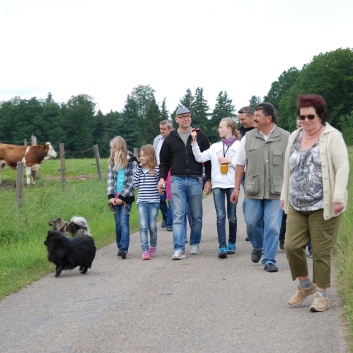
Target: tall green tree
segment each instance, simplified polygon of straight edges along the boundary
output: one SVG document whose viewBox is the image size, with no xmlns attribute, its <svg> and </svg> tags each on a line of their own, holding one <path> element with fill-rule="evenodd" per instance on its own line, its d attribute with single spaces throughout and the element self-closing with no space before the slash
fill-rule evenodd
<svg viewBox="0 0 353 353">
<path fill-rule="evenodd" d="M 290 67 L 287 71 L 283 71 L 281 75 L 279 76 L 278 80 L 273 82 L 269 91 L 264 97 L 264 101 L 272 103 L 278 111 L 281 99 L 287 95 L 290 88 L 294 85 L 298 78 L 300 74 L 300 70 L 295 67 Z"/>
<path fill-rule="evenodd" d="M 259 96 L 255 96 L 253 95 L 249 101 L 249 105 L 250 107 L 254 107 L 260 103 L 261 103 L 261 100 Z"/>
<path fill-rule="evenodd" d="M 350 114 L 341 116 L 340 119 L 340 126 L 342 130 L 342 134 L 347 145 L 353 145 L 353 110 Z"/>
<path fill-rule="evenodd" d="M 124 138 L 127 144 L 128 149 L 133 152 L 134 147 L 138 147 L 138 148 L 142 146 L 142 140 L 138 126 L 139 116 L 139 109 L 136 100 L 129 96 L 128 94 L 125 104 L 122 115 L 123 115 L 123 122 L 120 127 L 119 135 Z"/>
<path fill-rule="evenodd" d="M 42 117 L 43 131 L 42 142 L 50 141 L 54 147 L 54 148 L 59 149 L 59 144 L 66 142 L 66 132 L 65 127 L 63 124 L 61 113 L 60 105 L 56 102 L 54 100 L 51 93 L 49 93 L 46 99 L 42 103 Z"/>
<path fill-rule="evenodd" d="M 162 102 L 160 109 L 160 117 L 161 121 L 164 120 L 170 119 L 169 118 L 169 113 L 166 106 L 166 98 L 164 98 L 164 100 Z"/>
<path fill-rule="evenodd" d="M 93 102 L 93 98 L 87 95 L 77 95 L 70 98 L 67 103 L 64 103 L 61 108 L 65 129 L 67 134 L 65 144 L 65 150 L 72 151 L 75 157 L 89 156 L 93 156 L 93 152 L 84 153 L 89 149 L 92 148 L 93 142 L 94 123 L 95 108 L 96 104 Z"/>
<path fill-rule="evenodd" d="M 144 120 L 144 127 L 142 137 L 142 143 L 143 145 L 148 144 L 152 144 L 154 139 L 159 133 L 159 124 L 161 120 L 161 112 L 160 112 L 158 104 L 156 102 L 154 97 L 152 97 L 147 105 L 146 116 Z"/>
<path fill-rule="evenodd" d="M 130 95 L 130 99 L 132 99 L 136 102 L 138 111 L 140 118 L 144 118 L 146 114 L 147 108 L 149 102 L 154 96 L 155 90 L 149 85 L 138 85 L 137 87 L 133 88 L 133 89 Z"/>
<path fill-rule="evenodd" d="M 221 91 L 217 97 L 215 106 L 212 113 L 212 117 L 209 123 L 209 130 L 207 135 L 211 143 L 217 142 L 219 140 L 218 127 L 220 122 L 222 118 L 229 117 L 236 117 L 235 111 L 235 107 L 232 101 L 228 96 L 227 91 Z"/>
<path fill-rule="evenodd" d="M 280 115 L 287 117 L 291 127 L 294 129 L 296 113 L 295 104 L 298 94 L 313 93 L 322 95 L 327 102 L 328 118 L 328 122 L 342 131 L 340 117 L 344 115 L 349 115 L 353 109 L 353 49 L 348 48 L 344 49 L 340 48 L 334 51 L 323 53 L 313 57 L 312 61 L 303 67 L 298 78 L 294 84 L 290 89 L 287 96 L 282 98 L 279 105 Z"/>
<path fill-rule="evenodd" d="M 207 134 L 210 132 L 210 125 L 208 117 L 209 117 L 209 108 L 208 103 L 204 96 L 203 89 L 199 87 L 195 90 L 194 101 L 191 108 L 192 114 L 192 124 L 200 128 Z"/>
<path fill-rule="evenodd" d="M 284 114 L 280 106 L 281 101 L 284 102 L 289 98 L 290 89 L 294 86 L 300 75 L 300 71 L 295 67 L 291 67 L 286 71 L 282 72 L 277 81 L 273 82 L 269 91 L 265 97 L 264 96 L 264 101 L 272 103 L 278 112 L 279 118 L 278 124 L 283 128 L 291 131 L 293 128 L 292 118 L 288 119 L 288 115 Z"/>
<path fill-rule="evenodd" d="M 93 137 L 93 143 L 99 145 L 100 157 L 108 157 L 110 154 L 110 141 L 113 137 L 118 135 L 119 127 L 119 123 L 121 124 L 122 117 L 120 113 L 111 111 L 105 115 L 99 110 L 95 116 L 95 123 Z"/>
<path fill-rule="evenodd" d="M 0 108 L 0 141 L 4 143 L 15 143 L 13 136 L 14 131 L 13 127 L 13 123 L 16 118 L 16 114 L 17 110 L 16 103 L 20 101 L 20 97 L 15 97 L 11 100 L 6 102 L 2 102 Z M 23 140 L 19 141 L 22 142 Z"/>
</svg>

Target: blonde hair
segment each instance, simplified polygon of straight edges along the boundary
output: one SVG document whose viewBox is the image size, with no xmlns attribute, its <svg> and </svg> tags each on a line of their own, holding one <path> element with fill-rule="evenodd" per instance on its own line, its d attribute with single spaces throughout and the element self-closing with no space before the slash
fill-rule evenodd
<svg viewBox="0 0 353 353">
<path fill-rule="evenodd" d="M 230 117 L 225 117 L 220 120 L 226 122 L 226 126 L 230 128 L 231 128 L 232 134 L 235 135 L 236 139 L 239 140 L 241 139 L 241 135 L 239 131 L 236 128 L 236 122 L 234 118 Z"/>
<path fill-rule="evenodd" d="M 146 162 L 143 167 L 147 169 L 151 172 L 151 174 L 155 176 L 156 175 L 156 171 L 155 167 L 157 166 L 157 162 L 154 148 L 151 144 L 147 144 L 147 145 L 141 147 L 140 150 L 140 154 L 143 150 L 146 160 Z"/>
<path fill-rule="evenodd" d="M 124 169 L 128 163 L 128 152 L 125 140 L 120 136 L 116 136 L 110 141 L 110 145 L 114 148 L 114 151 L 111 151 L 111 154 L 109 160 L 109 165 L 110 167 L 113 163 L 114 165 L 114 170 L 117 171 L 119 166 L 120 169 Z"/>
</svg>

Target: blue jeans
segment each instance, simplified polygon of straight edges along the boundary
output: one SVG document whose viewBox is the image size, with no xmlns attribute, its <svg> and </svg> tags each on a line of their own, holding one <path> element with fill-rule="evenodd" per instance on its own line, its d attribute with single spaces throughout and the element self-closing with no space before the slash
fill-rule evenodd
<svg viewBox="0 0 353 353">
<path fill-rule="evenodd" d="M 179 250 L 185 252 L 185 215 L 187 212 L 187 206 L 189 206 L 189 213 L 191 217 L 191 222 L 190 226 L 191 230 L 190 239 L 190 245 L 195 245 L 199 244 L 201 240 L 202 222 L 202 200 L 203 182 L 202 177 L 185 177 L 171 176 L 171 190 L 173 209 L 173 233 L 174 251 Z"/>
<path fill-rule="evenodd" d="M 139 221 L 140 231 L 140 235 L 141 247 L 143 252 L 149 251 L 148 230 L 150 234 L 150 247 L 156 247 L 157 243 L 157 227 L 156 223 L 159 209 L 160 205 L 159 203 L 154 203 L 142 202 L 137 204 Z"/>
<path fill-rule="evenodd" d="M 171 229 L 172 229 L 173 225 L 173 214 L 172 201 L 170 201 L 172 200 L 168 201 L 169 206 L 168 209 L 166 225 L 166 228 Z"/>
<path fill-rule="evenodd" d="M 228 242 L 234 244 L 236 243 L 237 221 L 236 213 L 236 209 L 237 203 L 233 203 L 230 201 L 230 197 L 234 189 L 235 188 L 225 188 L 227 189 L 219 188 L 212 188 L 213 195 L 217 218 L 217 231 L 218 235 L 219 247 L 227 247 L 226 234 L 226 219 L 228 215 L 229 229 L 229 237 Z M 225 204 L 225 200 L 227 203 L 227 210 Z"/>
<path fill-rule="evenodd" d="M 254 199 L 246 198 L 247 232 L 250 241 L 254 249 L 259 250 L 263 249 L 263 255 L 262 264 L 265 265 L 271 263 L 276 264 L 275 258 L 278 247 L 279 236 L 282 218 L 282 211 L 280 207 L 280 200 L 258 199 Z"/>
<path fill-rule="evenodd" d="M 186 205 L 185 223 L 185 237 L 187 240 L 188 227 L 188 223 L 191 228 L 191 222 L 192 222 L 191 218 L 189 205 Z"/>
<path fill-rule="evenodd" d="M 124 207 L 124 205 L 114 205 L 115 214 L 114 215 L 115 220 L 116 238 L 116 242 L 119 249 L 123 250 L 128 251 L 130 239 L 130 224 L 129 226 L 130 211 L 132 206 L 132 202 L 126 205 L 131 208 L 129 209 Z"/>
</svg>

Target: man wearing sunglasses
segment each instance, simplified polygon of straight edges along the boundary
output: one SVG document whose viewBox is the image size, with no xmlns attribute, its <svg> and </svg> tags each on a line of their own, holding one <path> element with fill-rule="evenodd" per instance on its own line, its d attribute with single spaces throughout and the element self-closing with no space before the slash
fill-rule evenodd
<svg viewBox="0 0 353 353">
<path fill-rule="evenodd" d="M 246 167 L 245 187 L 246 209 L 246 221 L 247 233 L 253 248 L 251 255 L 252 262 L 258 263 L 263 255 L 262 263 L 266 272 L 278 272 L 275 257 L 277 252 L 282 216 L 282 211 L 280 207 L 280 195 L 283 182 L 284 156 L 288 141 L 289 133 L 277 126 L 277 112 L 272 104 L 264 102 L 256 106 L 254 115 L 255 129 L 247 132 L 240 144 L 235 175 L 235 187 L 231 197 L 232 202 L 237 202 L 242 178 Z"/>
</svg>

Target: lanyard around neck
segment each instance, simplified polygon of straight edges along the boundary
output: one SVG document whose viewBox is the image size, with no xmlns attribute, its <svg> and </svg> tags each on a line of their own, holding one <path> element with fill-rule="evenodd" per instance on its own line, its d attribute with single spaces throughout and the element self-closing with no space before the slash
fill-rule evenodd
<svg viewBox="0 0 353 353">
<path fill-rule="evenodd" d="M 226 151 L 224 148 L 225 144 L 223 141 L 223 153 L 224 157 L 225 157 L 228 150 L 230 146 L 227 146 L 227 147 Z"/>
</svg>

